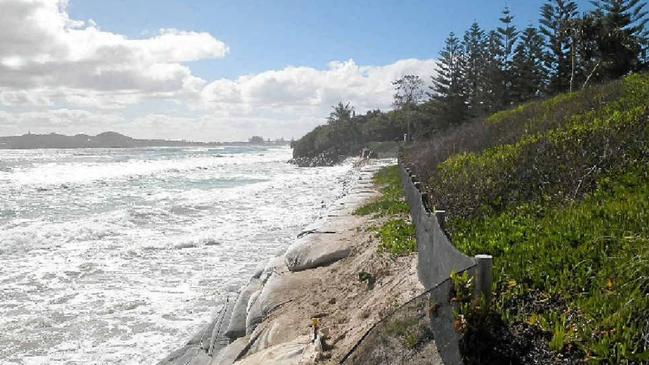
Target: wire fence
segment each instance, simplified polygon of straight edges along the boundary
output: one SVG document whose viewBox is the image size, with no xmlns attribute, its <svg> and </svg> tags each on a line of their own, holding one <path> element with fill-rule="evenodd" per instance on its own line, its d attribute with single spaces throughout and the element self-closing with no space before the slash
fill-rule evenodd
<svg viewBox="0 0 649 365">
<path fill-rule="evenodd" d="M 369 365 L 376 364 L 395 365 L 406 364 L 411 365 L 436 364 L 443 363 L 447 365 L 462 364 L 458 346 L 459 338 L 454 326 L 455 306 L 455 288 L 450 278 L 440 283 L 435 287 L 412 299 L 375 324 L 347 354 L 340 363 L 346 365 L 365 364 Z M 476 265 L 466 270 L 471 276 L 475 273 Z"/>
</svg>

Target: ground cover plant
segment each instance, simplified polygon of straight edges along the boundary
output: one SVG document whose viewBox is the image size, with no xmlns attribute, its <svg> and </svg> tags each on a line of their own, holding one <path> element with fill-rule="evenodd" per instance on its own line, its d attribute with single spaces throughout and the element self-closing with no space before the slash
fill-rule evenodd
<svg viewBox="0 0 649 365">
<path fill-rule="evenodd" d="M 460 130 L 471 130 L 474 138 L 469 140 L 465 135 L 446 133 L 440 140 L 411 148 L 406 155 L 418 175 L 427 177 L 425 187 L 435 208 L 447 210 L 449 218 L 447 228 L 454 244 L 467 255 L 486 252 L 494 255 L 494 302 L 488 323 L 494 330 L 469 326 L 465 339 L 477 343 L 464 345 L 468 363 L 479 363 L 484 349 L 478 342 L 494 344 L 486 350 L 501 353 L 491 357 L 521 363 L 533 360 L 538 363 L 649 363 L 649 182 L 649 75 L 636 74 L 619 81 L 525 105 L 493 115 L 485 121 L 464 125 Z M 505 353 L 512 340 L 518 353 Z"/>
<path fill-rule="evenodd" d="M 378 171 L 373 180 L 376 185 L 380 187 L 382 195 L 378 198 L 357 209 L 354 214 L 361 215 L 371 215 L 377 217 L 384 217 L 388 220 L 381 225 L 375 228 L 380 240 L 379 251 L 387 253 L 396 256 L 408 255 L 416 250 L 415 229 L 414 225 L 409 221 L 409 208 L 404 198 L 400 175 L 398 166 L 389 166 Z"/>
</svg>

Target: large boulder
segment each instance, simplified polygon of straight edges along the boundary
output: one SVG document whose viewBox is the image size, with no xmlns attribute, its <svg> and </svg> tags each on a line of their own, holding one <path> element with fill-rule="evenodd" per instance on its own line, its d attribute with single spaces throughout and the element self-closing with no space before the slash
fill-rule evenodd
<svg viewBox="0 0 649 365">
<path fill-rule="evenodd" d="M 266 283 L 266 282 L 270 277 L 273 273 L 280 273 L 286 270 L 285 260 L 283 254 L 272 258 L 268 261 L 265 267 L 258 278 L 262 281 L 262 285 Z"/>
<path fill-rule="evenodd" d="M 279 344 L 260 351 L 244 358 L 239 361 L 235 362 L 235 365 L 265 365 L 269 364 L 278 365 L 303 365 L 314 364 L 317 354 L 316 346 L 312 344 L 308 336 L 304 336 L 298 338 L 293 341 Z"/>
<path fill-rule="evenodd" d="M 303 275 L 303 273 L 296 273 L 286 272 L 284 273 L 274 273 L 270 278 L 263 288 L 257 300 L 261 313 L 264 318 L 271 314 L 271 313 L 280 306 L 298 298 L 316 288 L 321 287 L 321 280 L 313 275 Z"/>
<path fill-rule="evenodd" d="M 215 355 L 209 365 L 232 365 L 239 356 L 244 350 L 248 344 L 250 337 L 246 336 L 247 337 L 242 337 L 236 340 Z"/>
<path fill-rule="evenodd" d="M 211 361 L 208 353 L 211 349 L 213 339 L 212 337 L 221 316 L 218 316 L 210 322 L 210 324 L 203 328 L 197 333 L 181 348 L 175 351 L 159 362 L 160 365 L 186 365 L 190 364 L 195 365 L 206 365 Z M 228 315 L 228 308 L 226 303 L 222 309 L 221 315 Z"/>
<path fill-rule="evenodd" d="M 239 294 L 232 310 L 232 312 L 227 329 L 225 332 L 225 336 L 232 340 L 242 337 L 246 335 L 246 324 L 248 309 L 248 304 L 253 293 L 261 289 L 261 280 L 253 277 Z"/>
<path fill-rule="evenodd" d="M 174 352 L 164 359 L 157 364 L 162 365 L 208 365 L 212 359 L 208 356 L 207 352 L 200 348 L 200 346 L 196 344 L 189 344 Z"/>
<path fill-rule="evenodd" d="M 306 236 L 296 241 L 289 249 L 285 255 L 285 260 L 288 270 L 293 272 L 305 270 L 328 265 L 346 257 L 351 253 L 351 245 L 350 243 L 340 239 L 339 235 L 335 234 L 319 233 L 315 233 Z"/>
<path fill-rule="evenodd" d="M 263 315 L 261 310 L 261 306 L 259 300 L 258 300 L 261 293 L 261 289 L 251 294 L 248 303 L 247 307 L 246 322 L 246 336 L 252 333 L 259 323 L 261 323 L 263 319 Z"/>
</svg>

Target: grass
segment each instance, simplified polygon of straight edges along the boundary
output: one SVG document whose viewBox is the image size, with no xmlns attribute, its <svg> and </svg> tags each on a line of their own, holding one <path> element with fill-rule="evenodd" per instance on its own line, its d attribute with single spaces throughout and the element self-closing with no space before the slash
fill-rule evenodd
<svg viewBox="0 0 649 365">
<path fill-rule="evenodd" d="M 457 130 L 469 133 L 459 134 L 449 133 L 408 153 L 418 176 L 427 176 L 426 188 L 435 207 L 447 210 L 449 217 L 447 228 L 455 245 L 467 255 L 488 252 L 494 256 L 494 314 L 511 329 L 522 327 L 535 329 L 531 333 L 545 333 L 539 337 L 547 351 L 584 362 L 626 364 L 649 363 L 649 194 L 649 74 L 636 74 L 622 80 L 581 92 L 561 95 L 546 101 L 538 101 L 496 114 L 483 123 L 462 126 Z"/>
<path fill-rule="evenodd" d="M 401 218 L 397 218 L 390 220 L 377 229 L 380 239 L 379 252 L 386 252 L 394 256 L 405 256 L 416 251 L 417 245 L 415 235 L 415 228 L 413 224 Z"/>
<path fill-rule="evenodd" d="M 616 181 L 602 182 L 601 187 L 581 201 L 569 206 L 544 209 L 539 206 L 526 206 L 486 218 L 452 222 L 455 228 L 454 243 L 464 252 L 471 254 L 487 251 L 494 254 L 496 269 L 494 273 L 496 308 L 510 323 L 526 321 L 552 333 L 550 348 L 559 352 L 569 345 L 577 347 L 593 362 L 623 363 L 649 361 L 648 337 L 649 333 L 649 205 L 649 170 L 643 169 L 626 174 Z M 551 306 L 539 305 L 538 302 L 555 303 Z"/>
<path fill-rule="evenodd" d="M 409 212 L 409 208 L 407 204 L 404 200 L 401 178 L 398 166 L 391 166 L 380 169 L 375 175 L 373 180 L 376 185 L 379 186 L 382 194 L 379 198 L 357 209 L 354 214 L 366 216 L 369 215 L 376 217 L 387 217 L 388 221 L 375 229 L 380 239 L 379 252 L 387 253 L 393 256 L 403 256 L 408 255 L 416 250 L 415 227 L 408 219 Z"/>
<path fill-rule="evenodd" d="M 412 316 L 412 318 L 392 320 L 385 325 L 385 333 L 387 336 L 398 337 L 400 338 L 405 348 L 412 350 L 431 339 L 432 334 L 428 326 L 422 324 L 420 318 Z"/>
<path fill-rule="evenodd" d="M 403 197 L 403 192 L 401 184 L 401 179 L 398 166 L 390 166 L 381 169 L 375 175 L 373 179 L 376 186 L 380 187 L 381 197 L 357 209 L 353 214 L 365 216 L 370 215 L 380 217 L 392 216 L 409 213 L 409 208 Z"/>
</svg>

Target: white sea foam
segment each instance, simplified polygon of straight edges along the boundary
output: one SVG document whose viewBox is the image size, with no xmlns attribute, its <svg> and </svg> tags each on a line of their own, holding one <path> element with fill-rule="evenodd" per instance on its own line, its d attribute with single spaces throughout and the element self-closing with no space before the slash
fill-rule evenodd
<svg viewBox="0 0 649 365">
<path fill-rule="evenodd" d="M 288 148 L 228 148 L 217 149 L 53 150 L 19 151 L 0 150 L 4 168 L 0 173 L 0 341 L 0 362 L 24 364 L 89 363 L 152 363 L 179 346 L 204 325 L 226 297 L 232 296 L 258 263 L 288 244 L 302 228 L 324 214 L 326 207 L 341 193 L 342 181 L 354 178 L 350 164 L 329 168 L 303 169 L 284 163 L 291 156 Z"/>
</svg>

